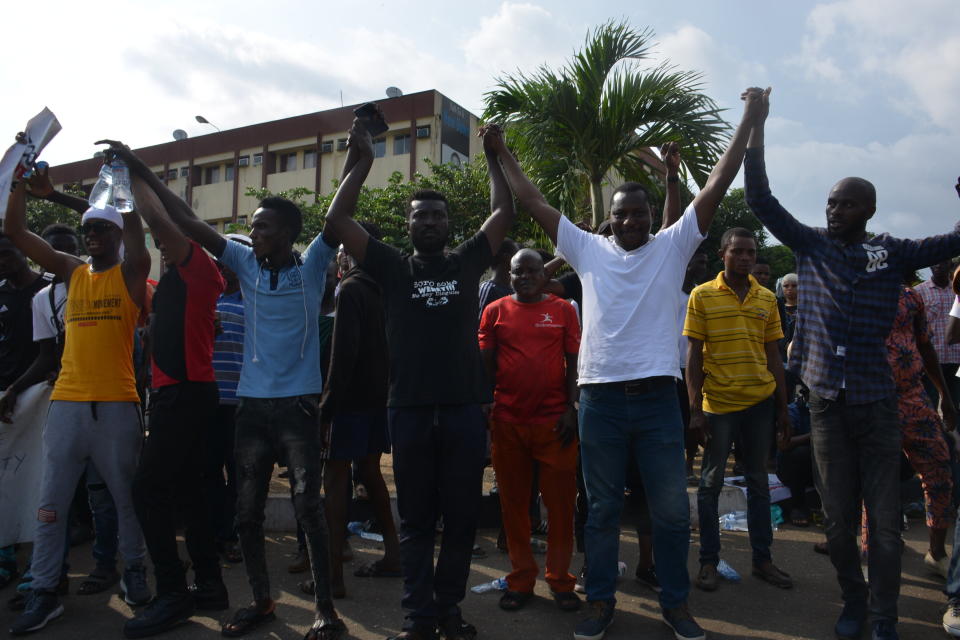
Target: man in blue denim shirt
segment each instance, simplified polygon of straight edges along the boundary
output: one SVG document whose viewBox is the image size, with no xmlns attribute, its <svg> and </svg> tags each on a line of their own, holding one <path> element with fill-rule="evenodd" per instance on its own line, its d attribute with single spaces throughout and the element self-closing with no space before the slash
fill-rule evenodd
<svg viewBox="0 0 960 640">
<path fill-rule="evenodd" d="M 932 265 L 960 252 L 960 224 L 954 233 L 917 240 L 896 239 L 887 234 L 869 235 L 865 226 L 877 209 L 874 185 L 861 178 L 845 178 L 832 187 L 826 204 L 827 228 L 809 228 L 790 215 L 769 192 L 763 156 L 764 122 L 769 109 L 768 98 L 751 134 L 745 159 L 745 187 L 747 203 L 768 230 L 796 254 L 800 296 L 798 317 L 789 365 L 810 389 L 811 437 L 814 453 L 816 483 L 822 499 L 830 554 L 843 593 L 844 607 L 834 629 L 839 638 L 859 637 L 869 610 L 874 639 L 895 639 L 900 576 L 900 522 L 898 476 L 888 472 L 899 465 L 901 441 L 893 376 L 887 361 L 886 340 L 896 312 L 902 271 Z M 868 560 L 869 590 L 861 572 L 857 536 L 859 528 L 861 495 L 867 511 L 871 546 Z"/>
</svg>

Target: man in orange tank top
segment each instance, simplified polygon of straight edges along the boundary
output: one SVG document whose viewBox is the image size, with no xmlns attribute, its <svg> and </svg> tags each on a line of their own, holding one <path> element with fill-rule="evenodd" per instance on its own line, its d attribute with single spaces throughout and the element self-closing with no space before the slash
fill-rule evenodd
<svg viewBox="0 0 960 640">
<path fill-rule="evenodd" d="M 119 516 L 121 551 L 125 560 L 122 586 L 129 604 L 144 604 L 151 598 L 145 577 L 143 537 L 134 510 L 131 490 L 143 435 L 132 361 L 134 327 L 143 300 L 150 259 L 145 247 L 143 229 L 138 215 L 122 215 L 113 208 L 87 210 L 82 219 L 81 232 L 92 262 L 88 264 L 78 257 L 57 251 L 26 227 L 25 187 L 22 181 L 10 195 L 4 227 L 8 236 L 24 254 L 67 284 L 66 335 L 61 372 L 55 387 L 43 437 L 43 476 L 33 556 L 33 590 L 22 614 L 11 623 L 10 633 L 16 635 L 37 631 L 64 612 L 55 592 L 60 577 L 67 513 L 76 485 L 89 460 L 96 465 L 114 498 Z M 120 259 L 121 243 L 125 248 L 126 258 Z"/>
</svg>

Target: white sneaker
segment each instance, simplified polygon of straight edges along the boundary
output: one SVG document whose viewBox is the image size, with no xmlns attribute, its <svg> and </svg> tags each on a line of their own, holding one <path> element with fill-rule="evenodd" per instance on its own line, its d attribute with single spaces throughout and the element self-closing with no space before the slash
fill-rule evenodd
<svg viewBox="0 0 960 640">
<path fill-rule="evenodd" d="M 935 574 L 946 580 L 948 574 L 950 561 L 949 556 L 944 556 L 939 560 L 935 560 L 929 550 L 925 555 L 924 560 L 924 564 Z"/>
<path fill-rule="evenodd" d="M 942 623 L 945 631 L 952 636 L 956 637 L 960 637 L 960 599 L 952 599 L 948 602 L 948 606 L 943 616 Z"/>
</svg>

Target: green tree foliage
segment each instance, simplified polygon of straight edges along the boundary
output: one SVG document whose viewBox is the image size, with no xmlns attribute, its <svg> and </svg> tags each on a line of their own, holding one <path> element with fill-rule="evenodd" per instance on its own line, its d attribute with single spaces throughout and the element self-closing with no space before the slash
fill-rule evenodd
<svg viewBox="0 0 960 640">
<path fill-rule="evenodd" d="M 385 187 L 363 187 L 356 210 L 356 219 L 375 222 L 383 232 L 385 242 L 406 251 L 411 251 L 406 224 L 406 209 L 412 195 L 417 189 L 432 189 L 445 195 L 449 203 L 450 245 L 455 246 L 477 232 L 490 213 L 490 194 L 488 173 L 483 156 L 479 156 L 458 168 L 448 164 L 442 165 L 426 160 L 430 170 L 429 175 L 415 174 L 414 179 L 407 182 L 400 172 L 393 172 Z M 300 207 L 304 215 L 304 230 L 300 241 L 306 241 L 321 232 L 326 213 L 333 199 L 333 193 L 321 194 L 306 188 L 299 188 L 273 193 L 266 189 L 248 189 L 246 195 L 262 199 L 273 194 L 290 199 Z M 549 248 L 551 244 L 528 216 L 519 216 L 512 235 L 517 241 L 530 246 Z M 242 230 L 235 224 L 231 230 Z"/>
<path fill-rule="evenodd" d="M 730 129 L 713 100 L 702 93 L 702 74 L 678 70 L 666 63 L 651 68 L 642 64 L 651 58 L 653 31 L 636 31 L 625 22 L 608 22 L 588 34 L 585 44 L 562 69 L 556 70 L 543 66 L 531 75 L 519 73 L 498 78 L 495 89 L 486 94 L 485 120 L 505 124 L 508 142 L 531 177 L 538 183 L 548 201 L 572 219 L 579 220 L 590 210 L 594 227 L 607 215 L 601 189 L 611 173 L 640 182 L 658 194 L 662 188 L 652 169 L 660 161 L 648 151 L 672 140 L 682 143 L 686 173 L 701 187 L 722 151 Z"/>
<path fill-rule="evenodd" d="M 32 231 L 39 234 L 47 226 L 54 223 L 61 223 L 69 225 L 74 228 L 79 228 L 81 215 L 67 207 L 37 198 L 28 197 L 26 207 L 27 226 Z M 81 191 L 69 189 L 65 192 L 79 197 L 86 198 L 86 194 Z"/>
</svg>

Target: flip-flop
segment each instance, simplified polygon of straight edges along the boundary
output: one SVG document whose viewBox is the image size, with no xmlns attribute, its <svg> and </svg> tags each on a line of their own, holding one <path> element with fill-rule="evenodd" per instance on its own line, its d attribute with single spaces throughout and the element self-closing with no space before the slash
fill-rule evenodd
<svg viewBox="0 0 960 640">
<path fill-rule="evenodd" d="M 379 560 L 372 563 L 364 565 L 355 570 L 353 576 L 363 578 L 398 578 L 403 576 L 400 570 L 385 568 L 383 560 Z"/>
<path fill-rule="evenodd" d="M 221 634 L 226 637 L 240 637 L 254 630 L 263 624 L 277 619 L 273 609 L 265 613 L 260 612 L 255 606 L 249 606 L 238 610 L 229 623 L 225 623 L 221 630 Z"/>
</svg>

